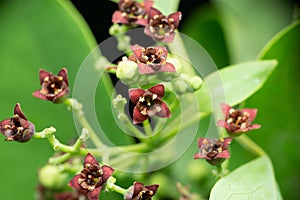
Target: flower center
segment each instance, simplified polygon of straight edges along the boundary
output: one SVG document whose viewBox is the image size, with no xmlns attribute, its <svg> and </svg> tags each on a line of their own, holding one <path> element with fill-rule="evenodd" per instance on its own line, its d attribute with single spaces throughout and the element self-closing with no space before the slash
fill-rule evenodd
<svg viewBox="0 0 300 200">
<path fill-rule="evenodd" d="M 121 5 L 121 9 L 120 9 L 125 15 L 123 16 L 134 19 L 141 18 L 146 15 L 146 12 L 142 3 L 139 3 L 135 1 L 127 0 Z"/>
<path fill-rule="evenodd" d="M 94 190 L 94 188 L 100 185 L 102 180 L 101 178 L 103 174 L 103 172 L 100 166 L 94 165 L 92 165 L 88 163 L 88 164 L 85 165 L 85 167 L 81 172 L 81 174 L 82 178 L 79 178 L 78 181 L 82 188 L 88 190 Z"/>
<path fill-rule="evenodd" d="M 26 127 L 23 127 L 26 125 L 26 121 L 17 114 L 15 114 L 10 120 L 9 124 L 8 124 L 3 127 L 7 130 L 5 130 L 5 135 L 7 136 L 7 140 L 9 141 L 12 140 L 16 140 L 19 138 L 15 138 L 21 136 L 23 132 Z"/>
<path fill-rule="evenodd" d="M 65 86 L 66 85 L 64 80 L 62 76 L 49 76 L 45 77 L 42 84 L 42 88 L 41 93 L 45 95 L 55 95 L 61 92 Z"/>
<path fill-rule="evenodd" d="M 209 143 L 206 139 L 204 142 L 203 140 L 202 150 L 202 154 L 206 154 L 209 158 L 213 159 L 215 157 L 221 152 L 225 149 L 223 149 L 224 144 L 223 141 L 219 140 L 211 140 Z"/>
<path fill-rule="evenodd" d="M 145 190 L 147 191 L 141 191 L 138 196 L 138 200 L 151 200 L 151 198 L 153 195 L 153 191 L 149 190 Z"/>
<path fill-rule="evenodd" d="M 144 49 L 142 55 L 142 56 L 140 61 L 146 64 L 150 65 L 156 70 L 157 70 L 162 66 L 159 64 L 164 64 L 166 59 L 166 57 L 161 49 L 156 49 L 152 47 L 147 47 L 149 48 Z"/>
<path fill-rule="evenodd" d="M 161 106 L 161 102 L 156 94 L 152 94 L 151 92 L 147 91 L 146 91 L 143 96 L 140 97 L 138 101 L 137 106 L 138 109 L 142 115 L 147 115 L 152 116 L 161 111 L 160 104 Z"/>
<path fill-rule="evenodd" d="M 229 112 L 228 117 L 227 115 L 226 121 L 230 126 L 233 130 L 233 131 L 238 129 L 242 129 L 246 128 L 249 124 L 249 113 L 240 111 L 241 110 L 230 109 Z"/>
<path fill-rule="evenodd" d="M 168 35 L 173 32 L 175 27 L 174 24 L 174 20 L 171 18 L 167 18 L 166 16 L 162 15 L 155 15 L 151 20 L 150 18 L 149 24 L 150 28 L 149 26 L 151 32 L 156 34 L 160 36 Z"/>
</svg>

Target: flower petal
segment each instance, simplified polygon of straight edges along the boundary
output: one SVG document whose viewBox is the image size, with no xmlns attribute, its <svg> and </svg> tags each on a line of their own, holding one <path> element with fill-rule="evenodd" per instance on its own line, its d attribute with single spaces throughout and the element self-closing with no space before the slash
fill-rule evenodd
<svg viewBox="0 0 300 200">
<path fill-rule="evenodd" d="M 167 105 L 163 102 L 162 101 L 160 108 L 161 108 L 160 112 L 158 112 L 154 115 L 162 118 L 169 118 L 171 117 L 171 113 Z"/>
<path fill-rule="evenodd" d="M 206 156 L 204 156 L 200 153 L 195 153 L 193 158 L 196 159 L 201 159 L 205 157 Z"/>
<path fill-rule="evenodd" d="M 179 24 L 179 20 L 180 21 L 182 16 L 181 12 L 177 12 L 173 13 L 168 16 L 168 18 L 172 18 L 174 21 L 173 20 L 174 25 L 174 29 L 178 29 L 177 28 Z"/>
<path fill-rule="evenodd" d="M 82 177 L 80 176 L 82 175 L 78 174 L 76 175 L 69 181 L 68 185 L 72 188 L 79 191 L 84 191 L 81 186 L 78 182 L 78 179 Z"/>
<path fill-rule="evenodd" d="M 127 19 L 123 17 L 122 12 L 120 11 L 115 11 L 113 14 L 112 18 L 112 22 L 114 23 L 127 24 L 129 23 Z"/>
<path fill-rule="evenodd" d="M 139 63 L 138 65 L 139 73 L 142 74 L 153 74 L 157 72 L 153 69 L 153 68 L 148 65 L 143 63 Z"/>
<path fill-rule="evenodd" d="M 148 24 L 148 20 L 143 18 L 141 19 L 139 19 L 134 22 L 134 24 L 140 25 L 143 26 L 147 26 Z"/>
<path fill-rule="evenodd" d="M 147 119 L 148 119 L 149 116 L 147 115 L 142 115 L 139 110 L 135 107 L 134 106 L 133 115 L 133 123 L 136 124 L 141 123 Z"/>
<path fill-rule="evenodd" d="M 67 70 L 66 68 L 63 68 L 59 71 L 58 76 L 62 76 L 63 78 L 63 79 L 67 85 L 68 86 L 69 85 L 68 81 Z"/>
<path fill-rule="evenodd" d="M 154 94 L 158 95 L 158 97 L 162 98 L 164 95 L 164 85 L 162 84 L 158 84 L 148 89 L 148 91 L 149 91 Z"/>
<path fill-rule="evenodd" d="M 222 158 L 230 158 L 230 152 L 227 150 L 223 150 L 222 152 L 218 153 L 216 157 L 213 159 Z"/>
<path fill-rule="evenodd" d="M 152 191 L 153 192 L 152 196 L 154 196 L 157 191 L 157 190 L 159 186 L 158 184 L 155 184 L 147 186 L 144 187 Z"/>
<path fill-rule="evenodd" d="M 88 153 L 84 161 L 84 168 L 86 164 L 97 165 L 99 166 L 99 162 L 91 155 L 93 154 Z"/>
<path fill-rule="evenodd" d="M 134 190 L 132 198 L 133 198 L 137 196 L 138 196 L 138 195 L 143 189 L 144 185 L 143 184 L 139 182 L 135 182 L 134 185 Z"/>
<path fill-rule="evenodd" d="M 141 97 L 145 92 L 145 90 L 137 88 L 133 88 L 128 90 L 130 101 L 131 99 L 132 103 L 136 104 L 138 101 L 140 96 Z"/>
<path fill-rule="evenodd" d="M 49 72 L 42 69 L 39 70 L 39 74 L 40 84 L 42 84 L 43 83 L 45 78 L 48 76 L 52 75 L 53 74 Z"/>
<path fill-rule="evenodd" d="M 198 148 L 201 148 L 204 141 L 208 139 L 205 138 L 199 138 L 198 141 Z"/>
<path fill-rule="evenodd" d="M 14 114 L 17 114 L 22 118 L 27 121 L 27 119 L 22 111 L 20 107 L 20 105 L 21 104 L 17 103 L 14 109 Z"/>
<path fill-rule="evenodd" d="M 175 32 L 170 33 L 167 37 L 166 35 L 163 37 L 164 38 L 159 41 L 167 43 L 169 42 L 172 42 L 173 41 L 175 36 Z"/>
<path fill-rule="evenodd" d="M 142 57 L 142 55 L 144 48 L 142 46 L 135 44 L 137 45 L 132 45 L 130 48 L 137 58 L 139 61 Z"/>
<path fill-rule="evenodd" d="M 87 196 L 89 199 L 90 200 L 98 200 L 99 198 L 100 192 L 102 188 L 102 186 L 100 186 L 91 191 L 87 192 Z"/>
<path fill-rule="evenodd" d="M 45 95 L 40 92 L 40 90 L 36 90 L 38 91 L 35 91 L 32 95 L 43 100 L 48 100 L 48 99 Z"/>
<path fill-rule="evenodd" d="M 152 7 L 149 9 L 148 16 L 148 20 L 153 19 L 155 15 L 162 15 L 162 13 L 158 10 Z"/>
<path fill-rule="evenodd" d="M 144 8 L 146 12 L 147 13 L 148 13 L 150 9 L 153 5 L 154 4 L 153 0 L 145 0 L 144 3 Z"/>
<path fill-rule="evenodd" d="M 168 62 L 166 64 L 161 67 L 159 71 L 162 72 L 176 72 L 176 69 L 173 64 L 172 64 Z"/>
<path fill-rule="evenodd" d="M 224 103 L 221 103 L 221 107 L 222 111 L 225 116 L 226 117 L 229 113 L 229 112 L 232 107 Z"/>
<path fill-rule="evenodd" d="M 252 122 L 255 118 L 257 114 L 257 109 L 244 108 L 246 109 L 241 109 L 243 113 L 248 113 L 249 115 L 249 119 L 248 117 L 249 123 L 253 123 Z"/>
<path fill-rule="evenodd" d="M 101 167 L 103 172 L 102 179 L 102 181 L 104 184 L 113 173 L 114 171 L 114 169 L 109 166 L 105 165 L 104 165 Z"/>
</svg>

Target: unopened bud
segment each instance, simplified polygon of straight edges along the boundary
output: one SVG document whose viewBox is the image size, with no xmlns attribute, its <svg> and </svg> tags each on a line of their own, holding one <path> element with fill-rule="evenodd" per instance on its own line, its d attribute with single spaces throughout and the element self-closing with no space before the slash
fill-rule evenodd
<svg viewBox="0 0 300 200">
<path fill-rule="evenodd" d="M 61 172 L 61 171 L 57 166 L 53 165 L 47 165 L 40 169 L 38 174 L 39 182 L 45 187 L 51 189 L 57 190 L 64 189 L 68 182 L 68 175 L 65 173 Z"/>
<path fill-rule="evenodd" d="M 116 75 L 123 83 L 128 84 L 133 83 L 138 80 L 139 76 L 138 70 L 138 66 L 137 63 L 128 60 L 127 57 L 123 57 L 121 62 L 118 63 L 118 66 L 116 71 Z"/>
<path fill-rule="evenodd" d="M 193 89 L 194 89 L 194 91 L 198 90 L 202 86 L 203 80 L 198 76 L 194 76 L 189 79 L 188 80 L 188 81 Z"/>
</svg>

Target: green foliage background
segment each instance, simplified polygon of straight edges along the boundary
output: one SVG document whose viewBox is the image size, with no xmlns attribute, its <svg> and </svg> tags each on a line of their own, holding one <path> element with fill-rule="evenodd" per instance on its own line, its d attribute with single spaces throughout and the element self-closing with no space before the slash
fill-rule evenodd
<svg viewBox="0 0 300 200">
<path fill-rule="evenodd" d="M 272 160 L 276 176 L 284 199 L 296 199 L 298 195 L 299 177 L 297 161 L 300 157 L 299 145 L 300 137 L 298 126 L 300 94 L 299 64 L 300 46 L 299 38 L 300 32 L 299 24 L 275 36 L 282 29 L 293 22 L 293 5 L 283 0 L 243 0 L 215 0 L 210 4 L 195 11 L 185 18 L 181 31 L 198 41 L 208 52 L 220 68 L 230 64 L 256 59 L 277 59 L 279 64 L 264 87 L 246 102 L 246 106 L 259 108 L 259 112 L 256 122 L 262 124 L 262 129 L 248 134 L 266 150 Z M 57 137 L 65 143 L 69 139 L 77 136 L 73 121 L 72 114 L 62 105 L 56 105 L 36 99 L 30 94 L 39 88 L 38 69 L 43 68 L 56 74 L 61 67 L 68 67 L 70 83 L 72 87 L 78 68 L 93 47 L 91 41 L 87 41 L 82 31 L 57 1 L 49 0 L 42 1 L 34 0 L 23 1 L 19 0 L 0 1 L 0 90 L 1 94 L 0 103 L 0 120 L 12 116 L 14 105 L 19 102 L 27 118 L 34 122 L 38 131 L 46 127 L 53 126 L 57 128 Z M 37 169 L 43 166 L 54 152 L 48 143 L 42 140 L 33 140 L 25 144 L 4 141 L 0 140 L 0 182 L 1 199 L 11 200 L 16 199 L 34 199 L 34 193 L 37 182 Z M 241 160 L 232 159 L 230 166 L 232 169 L 249 160 L 253 157 L 247 153 L 237 144 L 233 142 L 232 147 L 233 151 L 232 156 Z M 178 163 L 167 168 L 166 172 L 177 175 L 176 179 L 188 184 L 186 173 L 176 173 L 184 166 L 192 166 L 183 158 Z M 189 151 L 193 154 L 196 148 L 194 147 Z M 196 170 L 192 167 L 189 170 Z"/>
</svg>

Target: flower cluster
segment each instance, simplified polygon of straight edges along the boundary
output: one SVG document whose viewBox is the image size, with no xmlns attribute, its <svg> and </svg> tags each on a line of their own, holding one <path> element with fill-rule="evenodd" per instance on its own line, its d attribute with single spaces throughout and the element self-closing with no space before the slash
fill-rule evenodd
<svg viewBox="0 0 300 200">
<path fill-rule="evenodd" d="M 134 26 L 137 25 L 145 26 L 144 30 L 145 34 L 159 41 L 164 42 L 172 42 L 175 35 L 175 31 L 178 27 L 181 19 L 181 12 L 176 12 L 171 14 L 167 16 L 163 15 L 160 11 L 152 7 L 154 1 L 148 0 L 143 1 L 145 2 L 138 2 L 134 0 L 120 0 L 118 5 L 120 10 L 114 12 L 112 18 L 112 22 Z"/>
<path fill-rule="evenodd" d="M 242 109 L 235 109 L 225 103 L 221 103 L 221 107 L 224 115 L 225 120 L 219 120 L 215 125 L 223 127 L 227 130 L 228 135 L 232 137 L 218 139 L 199 138 L 198 143 L 198 147 L 200 150 L 200 152 L 194 155 L 194 159 L 204 159 L 208 162 L 213 165 L 218 165 L 222 163 L 225 159 L 230 158 L 230 154 L 228 150 L 228 147 L 232 140 L 232 138 L 238 136 L 251 130 L 260 128 L 260 125 L 256 124 L 252 124 L 252 122 L 255 118 L 257 113 L 257 109 L 252 109 L 248 108 Z"/>
</svg>

